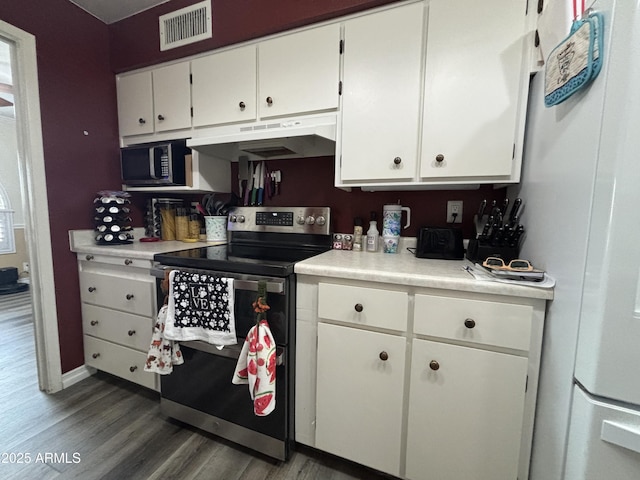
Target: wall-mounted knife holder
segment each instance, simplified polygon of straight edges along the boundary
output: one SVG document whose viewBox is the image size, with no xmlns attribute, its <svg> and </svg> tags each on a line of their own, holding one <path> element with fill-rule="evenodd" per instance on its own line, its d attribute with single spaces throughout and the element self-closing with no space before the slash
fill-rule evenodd
<svg viewBox="0 0 640 480">
<path fill-rule="evenodd" d="M 467 249 L 466 257 L 471 261 L 481 263 L 488 257 L 492 256 L 501 258 L 506 262 L 519 258 L 520 244 L 523 236 L 518 236 L 515 245 L 500 244 L 503 240 L 496 240 L 496 236 L 491 235 L 491 231 L 487 232 L 485 219 L 479 219 L 476 215 L 474 218 L 474 235 L 470 240 Z"/>
</svg>

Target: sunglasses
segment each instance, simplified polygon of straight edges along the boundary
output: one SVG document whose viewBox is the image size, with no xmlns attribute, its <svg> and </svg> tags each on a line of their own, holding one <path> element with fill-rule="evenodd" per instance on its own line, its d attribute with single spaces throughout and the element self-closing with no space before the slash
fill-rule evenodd
<svg viewBox="0 0 640 480">
<path fill-rule="evenodd" d="M 528 260 L 518 259 L 511 260 L 507 265 L 502 258 L 496 257 L 487 257 L 484 261 L 482 265 L 485 267 L 496 269 L 516 271 L 532 271 L 533 267 Z"/>
</svg>

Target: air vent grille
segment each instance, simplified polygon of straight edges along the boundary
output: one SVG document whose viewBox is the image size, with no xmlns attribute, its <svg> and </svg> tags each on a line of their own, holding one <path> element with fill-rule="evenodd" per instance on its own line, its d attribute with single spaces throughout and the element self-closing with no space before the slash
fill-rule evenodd
<svg viewBox="0 0 640 480">
<path fill-rule="evenodd" d="M 159 17 L 160 43 L 160 50 L 162 51 L 197 42 L 212 37 L 212 27 L 211 0 L 204 1 L 172 12 Z"/>
</svg>

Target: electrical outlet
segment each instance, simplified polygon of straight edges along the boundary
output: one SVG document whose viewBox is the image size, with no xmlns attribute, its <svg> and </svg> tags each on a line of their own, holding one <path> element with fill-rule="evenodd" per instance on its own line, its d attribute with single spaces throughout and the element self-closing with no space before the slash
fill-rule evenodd
<svg viewBox="0 0 640 480">
<path fill-rule="evenodd" d="M 447 201 L 447 223 L 462 223 L 463 203 L 462 199 L 455 201 Z"/>
<path fill-rule="evenodd" d="M 29 273 L 29 263 L 27 262 L 23 262 L 22 267 L 23 272 L 28 273 Z"/>
</svg>

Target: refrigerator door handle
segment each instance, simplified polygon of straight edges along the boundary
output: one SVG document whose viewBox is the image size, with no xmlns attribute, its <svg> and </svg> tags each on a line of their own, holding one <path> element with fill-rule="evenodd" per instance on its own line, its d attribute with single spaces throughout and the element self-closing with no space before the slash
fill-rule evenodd
<svg viewBox="0 0 640 480">
<path fill-rule="evenodd" d="M 640 453 L 640 428 L 630 425 L 605 420 L 602 422 L 601 439 L 612 444 L 617 445 L 635 452 Z"/>
</svg>

